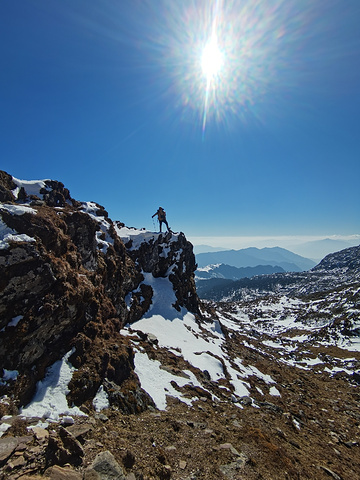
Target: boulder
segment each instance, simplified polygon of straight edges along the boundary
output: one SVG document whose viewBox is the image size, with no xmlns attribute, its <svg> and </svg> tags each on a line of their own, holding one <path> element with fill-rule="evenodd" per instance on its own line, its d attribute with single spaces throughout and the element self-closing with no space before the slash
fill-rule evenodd
<svg viewBox="0 0 360 480">
<path fill-rule="evenodd" d="M 127 480 L 122 469 L 110 451 L 105 451 L 98 454 L 93 462 L 90 467 L 85 470 L 84 479 L 87 480 Z"/>
</svg>

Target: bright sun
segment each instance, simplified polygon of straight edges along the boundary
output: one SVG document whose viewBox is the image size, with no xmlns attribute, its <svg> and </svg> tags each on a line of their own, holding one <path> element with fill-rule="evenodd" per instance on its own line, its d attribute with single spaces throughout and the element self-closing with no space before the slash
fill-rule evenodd
<svg viewBox="0 0 360 480">
<path fill-rule="evenodd" d="M 205 46 L 201 58 L 201 66 L 203 74 L 208 81 L 210 81 L 219 74 L 223 65 L 223 55 L 218 45 L 216 37 L 213 36 L 208 42 Z"/>
</svg>

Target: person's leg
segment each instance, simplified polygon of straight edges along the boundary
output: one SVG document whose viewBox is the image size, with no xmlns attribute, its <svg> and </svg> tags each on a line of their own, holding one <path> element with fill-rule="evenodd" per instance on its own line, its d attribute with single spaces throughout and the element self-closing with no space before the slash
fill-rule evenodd
<svg viewBox="0 0 360 480">
<path fill-rule="evenodd" d="M 162 222 L 163 221 L 159 220 L 160 230 L 160 234 L 162 231 Z"/>
</svg>

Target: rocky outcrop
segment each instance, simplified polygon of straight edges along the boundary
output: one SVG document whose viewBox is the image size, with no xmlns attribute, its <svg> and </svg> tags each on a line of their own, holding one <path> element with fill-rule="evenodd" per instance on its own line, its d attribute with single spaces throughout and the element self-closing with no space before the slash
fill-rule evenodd
<svg viewBox="0 0 360 480">
<path fill-rule="evenodd" d="M 155 278 L 162 277 L 168 277 L 172 283 L 177 300 L 174 306 L 179 312 L 182 306 L 196 314 L 200 314 L 199 309 L 199 305 L 194 278 L 194 272 L 196 269 L 195 256 L 192 249 L 192 244 L 188 241 L 183 233 L 174 235 L 169 232 L 165 234 L 155 235 L 150 239 L 134 246 L 132 238 L 125 243 L 128 250 L 129 255 L 135 263 L 144 272 L 152 273 Z M 131 320 L 137 320 L 140 315 L 135 315 Z M 146 296 L 146 290 L 141 293 Z"/>
<path fill-rule="evenodd" d="M 93 202 L 82 203 L 72 199 L 69 192 L 61 182 L 49 180 L 30 182 L 19 181 L 5 172 L 0 173 L 0 366 L 13 373 L 5 379 L 4 370 L 0 372 L 0 396 L 7 395 L 12 398 L 13 404 L 19 407 L 27 404 L 33 396 L 37 382 L 43 379 L 48 367 L 71 351 L 70 362 L 76 369 L 70 382 L 68 398 L 70 404 L 90 406 L 101 384 L 109 392 L 109 402 L 128 412 L 137 412 L 152 404 L 152 400 L 141 388 L 134 370 L 134 354 L 127 340 L 118 332 L 125 323 L 140 318 L 151 305 L 152 288 L 143 284 L 143 272 L 152 272 L 155 277 L 169 274 L 176 290 L 176 308 L 184 307 L 196 312 L 198 308 L 193 276 L 195 263 L 192 247 L 183 234 L 178 235 L 175 240 L 170 236 L 154 236 L 154 241 L 142 243 L 139 250 L 128 250 L 117 233 L 118 225 L 112 222 L 104 208 Z M 130 294 L 133 300 L 130 308 L 125 300 Z"/>
</svg>

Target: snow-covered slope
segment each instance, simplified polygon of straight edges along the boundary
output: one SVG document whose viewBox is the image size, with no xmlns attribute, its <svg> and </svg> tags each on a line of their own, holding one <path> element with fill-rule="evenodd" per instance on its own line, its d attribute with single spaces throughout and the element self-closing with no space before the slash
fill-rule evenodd
<svg viewBox="0 0 360 480">
<path fill-rule="evenodd" d="M 254 363 L 244 360 L 244 351 L 256 350 L 275 364 L 321 372 L 328 372 L 329 376 L 342 371 L 350 377 L 360 368 L 360 332 L 359 313 L 360 287 L 348 288 L 324 297 L 306 301 L 282 297 L 270 298 L 250 303 L 226 304 L 217 307 L 217 318 L 210 316 L 199 325 L 193 316 L 184 310 L 180 315 L 168 311 L 157 302 L 144 318 L 121 331 L 125 335 L 130 335 L 136 351 L 135 360 L 136 370 L 141 379 L 142 386 L 153 395 L 154 401 L 160 409 L 166 406 L 166 395 L 175 396 L 188 402 L 181 393 L 176 393 L 171 385 L 173 381 L 180 386 L 178 374 L 158 376 L 161 364 L 139 344 L 139 332 L 146 333 L 154 344 L 154 350 L 164 349 L 188 363 L 187 371 L 194 367 L 207 375 L 209 380 L 221 384 L 222 393 L 227 392 L 232 401 L 241 407 L 244 401 L 259 404 L 259 395 L 253 396 L 255 384 L 257 392 L 280 396 L 281 386 L 269 373 L 269 363 L 263 370 Z M 161 301 L 168 297 L 171 302 L 171 290 L 159 282 L 155 287 L 156 297 Z M 214 397 L 214 389 L 200 382 L 202 388 Z M 192 378 L 187 381 L 193 386 L 199 386 L 199 380 Z M 327 354 L 335 348 L 335 353 Z"/>
</svg>

